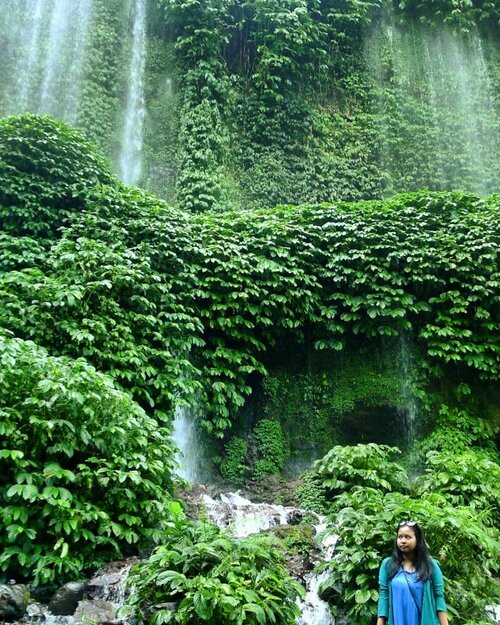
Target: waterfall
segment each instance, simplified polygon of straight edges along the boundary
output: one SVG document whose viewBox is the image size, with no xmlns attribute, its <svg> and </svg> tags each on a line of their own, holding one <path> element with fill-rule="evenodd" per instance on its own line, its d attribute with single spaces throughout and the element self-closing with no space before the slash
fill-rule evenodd
<svg viewBox="0 0 500 625">
<path fill-rule="evenodd" d="M 404 30 L 397 25 L 390 14 L 374 28 L 366 40 L 365 51 L 366 64 L 374 86 L 374 102 L 380 122 L 380 166 L 388 180 L 387 193 L 423 188 L 448 190 L 459 189 L 480 194 L 492 193 L 499 173 L 496 155 L 500 146 L 500 129 L 495 105 L 494 92 L 483 42 L 478 32 L 458 35 L 445 26 L 433 29 L 418 25 L 407 26 Z"/>
<path fill-rule="evenodd" d="M 173 438 L 179 452 L 176 457 L 177 462 L 179 466 L 177 473 L 180 477 L 192 483 L 200 481 L 201 477 L 207 474 L 204 468 L 205 464 L 201 447 L 200 436 L 197 425 L 194 410 L 179 406 L 177 406 L 175 412 L 173 424 Z"/>
<path fill-rule="evenodd" d="M 145 112 L 144 93 L 144 75 L 146 56 L 146 13 L 145 0 L 134 0 L 133 9 L 133 28 L 128 87 L 128 91 L 122 139 L 120 158 L 120 175 L 125 184 L 137 184 L 141 175 L 141 158 Z"/>
<path fill-rule="evenodd" d="M 414 384 L 414 374 L 413 357 L 410 345 L 407 337 L 403 336 L 400 340 L 399 347 L 399 368 L 400 372 L 401 406 L 399 411 L 399 415 L 403 432 L 402 440 L 410 447 L 414 444 L 417 427 L 418 410 Z"/>
<path fill-rule="evenodd" d="M 40 113 L 46 113 L 72 124 L 77 121 L 79 96 L 83 74 L 85 51 L 92 13 L 92 0 L 35 0 L 31 2 L 16 2 L 10 1 L 0 6 L 0 12 L 4 12 L 2 22 L 2 30 L 11 29 L 6 41 L 10 62 L 4 77 L 7 95 L 3 106 L 8 114 L 14 114 L 28 111 Z"/>
<path fill-rule="evenodd" d="M 206 495 L 203 496 L 203 501 L 209 520 L 220 527 L 228 529 L 234 537 L 240 538 L 260 532 L 279 525 L 297 524 L 305 516 L 317 516 L 312 512 L 284 506 L 264 503 L 256 504 L 236 493 L 221 494 L 218 501 Z M 323 601 L 318 594 L 320 584 L 328 575 L 311 573 L 306 576 L 306 594 L 303 600 L 298 601 L 301 613 L 296 625 L 336 625 L 327 602 Z M 330 559 L 336 539 L 330 536 L 321 546 L 325 557 Z M 325 526 L 318 517 L 318 523 L 315 527 L 317 534 L 324 530 Z"/>
</svg>

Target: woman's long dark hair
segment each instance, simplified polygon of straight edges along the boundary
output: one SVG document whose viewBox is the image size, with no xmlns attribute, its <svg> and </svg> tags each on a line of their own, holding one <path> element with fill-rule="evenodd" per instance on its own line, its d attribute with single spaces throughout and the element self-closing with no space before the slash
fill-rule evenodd
<svg viewBox="0 0 500 625">
<path fill-rule="evenodd" d="M 401 527 L 406 526 L 415 533 L 416 539 L 415 557 L 413 563 L 419 580 L 423 581 L 427 580 L 431 576 L 433 565 L 425 539 L 422 530 L 417 523 L 411 522 L 406 523 L 402 522 L 398 527 L 398 532 Z M 396 535 L 389 571 L 391 579 L 399 571 L 403 563 L 403 554 L 397 545 L 397 533 Z"/>
</svg>

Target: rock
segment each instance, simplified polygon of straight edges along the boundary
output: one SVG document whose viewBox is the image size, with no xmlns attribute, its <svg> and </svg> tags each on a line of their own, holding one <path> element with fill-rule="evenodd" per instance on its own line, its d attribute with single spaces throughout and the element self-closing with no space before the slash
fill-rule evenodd
<svg viewBox="0 0 500 625">
<path fill-rule="evenodd" d="M 153 605 L 146 609 L 146 612 L 148 619 L 155 614 L 160 611 L 167 611 L 174 612 L 178 606 L 178 602 L 163 602 L 165 603 L 157 604 Z"/>
<path fill-rule="evenodd" d="M 117 606 L 107 601 L 100 599 L 93 600 L 80 600 L 74 614 L 74 625 L 88 625 L 89 623 L 107 625 L 114 625 L 122 622 L 117 615 Z"/>
<path fill-rule="evenodd" d="M 318 595 L 322 600 L 334 605 L 336 605 L 341 593 L 339 588 L 332 586 L 325 588 L 318 592 Z"/>
<path fill-rule="evenodd" d="M 51 613 L 55 615 L 65 616 L 74 614 L 79 601 L 82 600 L 86 590 L 86 585 L 78 582 L 69 582 L 58 589 L 51 598 L 48 608 Z"/>
<path fill-rule="evenodd" d="M 47 605 L 54 593 L 53 587 L 48 586 L 50 585 L 45 585 L 31 586 L 30 584 L 29 588 L 32 599 L 36 602 Z"/>
<path fill-rule="evenodd" d="M 19 584 L 15 584 L 13 585 L 0 585 L 0 621 L 13 621 L 23 617 L 26 611 L 30 597 L 29 589 L 25 585 Z"/>
<path fill-rule="evenodd" d="M 131 567 L 139 563 L 140 559 L 134 557 L 111 562 L 102 567 L 87 584 L 87 591 L 90 598 L 97 599 L 102 599 L 106 601 L 119 604 L 123 603 L 125 596 L 124 583 Z"/>
</svg>

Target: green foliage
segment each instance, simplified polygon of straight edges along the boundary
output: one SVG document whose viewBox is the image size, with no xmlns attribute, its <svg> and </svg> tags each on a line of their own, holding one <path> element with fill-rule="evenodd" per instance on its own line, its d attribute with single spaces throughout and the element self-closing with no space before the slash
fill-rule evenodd
<svg viewBox="0 0 500 625">
<path fill-rule="evenodd" d="M 423 455 L 428 451 L 434 450 L 457 453 L 465 452 L 468 448 L 473 447 L 493 450 L 493 430 L 490 423 L 463 409 L 442 404 L 439 408 L 439 413 L 435 421 L 433 430 L 427 438 L 417 444 L 418 452 Z M 461 386 L 470 390 L 467 385 L 462 384 Z"/>
<path fill-rule="evenodd" d="M 203 2 L 176 0 L 162 0 L 167 21 L 175 28 L 175 48 L 179 81 L 183 84 L 179 136 L 180 151 L 179 160 L 179 176 L 177 180 L 177 196 L 179 208 L 197 211 L 220 207 L 224 200 L 224 177 L 223 168 L 227 147 L 227 137 L 223 108 L 228 98 L 228 86 L 227 73 L 222 60 L 223 49 L 228 40 L 226 17 L 233 0 L 207 0 Z"/>
<path fill-rule="evenodd" d="M 135 551 L 159 537 L 166 517 L 166 505 L 170 498 L 173 451 L 168 430 L 149 417 L 124 393 L 116 389 L 111 379 L 98 372 L 84 360 L 50 357 L 45 350 L 32 343 L 0 336 L 0 430 L 2 445 L 0 452 L 0 551 L 0 569 L 10 576 L 34 577 L 35 584 L 78 577 L 108 560 Z"/>
<path fill-rule="evenodd" d="M 398 448 L 370 443 L 353 446 L 335 446 L 322 458 L 315 462 L 314 468 L 330 495 L 334 496 L 358 486 L 363 486 L 377 489 L 382 492 L 399 491 L 405 491 L 407 487 L 408 477 L 403 467 L 392 460 L 395 455 L 400 453 Z"/>
<path fill-rule="evenodd" d="M 54 355 L 84 356 L 101 371 L 110 374 L 148 410 L 169 411 L 176 399 L 197 399 L 204 415 L 203 425 L 220 436 L 252 390 L 248 382 L 250 374 L 265 374 L 266 350 L 283 339 L 312 346 L 317 350 L 342 350 L 354 334 L 365 340 L 413 331 L 416 348 L 433 376 L 451 370 L 456 380 L 474 374 L 495 380 L 499 370 L 497 232 L 498 197 L 483 200 L 463 194 L 409 194 L 382 201 L 236 212 L 188 214 L 169 208 L 148 194 L 118 186 L 92 186 L 103 174 L 93 153 L 78 142 L 89 176 L 78 179 L 79 153 L 68 153 L 64 168 L 46 173 L 46 197 L 72 196 L 70 207 L 77 205 L 58 241 L 50 242 L 44 265 L 37 262 L 39 251 L 33 244 L 32 267 L 17 243 L 21 257 L 0 275 L 0 325 L 51 350 Z M 30 143 L 31 124 L 65 128 L 44 118 L 25 116 L 3 122 L 23 129 L 12 133 L 25 136 L 23 158 L 36 170 L 48 158 Z M 9 155 L 4 154 L 6 185 L 15 185 L 19 173 L 8 179 Z M 53 227 L 61 225 L 51 207 L 50 216 Z M 55 149 L 65 154 L 62 136 Z M 16 216 L 16 206 L 4 214 Z"/>
<path fill-rule="evenodd" d="M 295 620 L 299 612 L 295 599 L 303 594 L 303 588 L 290 577 L 282 563 L 283 558 L 275 548 L 276 540 L 269 536 L 255 536 L 239 540 L 231 539 L 216 527 L 202 522 L 192 524 L 178 515 L 175 523 L 170 527 L 167 542 L 155 550 L 148 560 L 132 570 L 128 584 L 135 589 L 127 601 L 126 614 L 155 625 L 164 623 L 225 625 L 231 623 L 239 625 L 288 625 Z M 163 607 L 151 614 L 147 609 L 170 601 L 176 601 L 176 606 L 172 611 Z"/>
<path fill-rule="evenodd" d="M 296 490 L 296 496 L 301 508 L 313 511 L 319 514 L 323 514 L 327 512 L 328 506 L 327 490 L 320 476 L 314 470 L 306 473 L 302 476 L 302 481 Z"/>
<path fill-rule="evenodd" d="M 403 11 L 418 17 L 421 22 L 430 24 L 435 26 L 441 23 L 450 24 L 461 31 L 468 32 L 476 27 L 480 21 L 489 21 L 494 25 L 499 23 L 500 13 L 497 3 L 490 0 L 402 0 L 394 3 Z"/>
<path fill-rule="evenodd" d="M 248 445 L 247 441 L 239 437 L 234 436 L 230 438 L 227 444 L 225 445 L 224 456 L 220 466 L 220 471 L 223 478 L 232 482 L 237 483 L 243 482 L 247 474 L 248 468 L 246 462 L 246 458 L 248 451 Z"/>
<path fill-rule="evenodd" d="M 72 205 L 79 202 L 84 212 L 72 215 L 72 224 L 52 247 L 45 268 L 36 266 L 5 272 L 0 277 L 0 325 L 59 353 L 74 356 L 83 354 L 101 371 L 110 373 L 146 407 L 168 410 L 177 395 L 197 397 L 205 409 L 207 429 L 221 434 L 251 391 L 248 375 L 265 372 L 263 351 L 284 336 L 311 343 L 318 349 L 342 349 L 348 336 L 358 334 L 370 339 L 413 329 L 418 349 L 436 374 L 449 364 L 493 378 L 498 374 L 498 324 L 496 320 L 498 201 L 494 196 L 487 201 L 459 194 L 420 194 L 400 196 L 385 202 L 296 207 L 238 213 L 188 215 L 167 207 L 145 193 L 116 187 L 84 188 L 67 184 L 65 170 L 55 176 L 47 175 L 47 195 L 71 188 Z M 26 142 L 25 158 L 33 163 L 46 159 Z M 9 123 L 28 126 L 22 131 L 29 138 L 30 116 Z M 67 166 L 76 179 L 79 160 L 78 155 Z M 93 163 L 93 152 L 83 158 Z"/>
<path fill-rule="evenodd" d="M 85 190 L 98 184 L 109 184 L 114 182 L 105 162 L 90 143 L 85 140 L 80 133 L 50 118 L 25 114 L 20 116 L 0 119 L 0 215 L 3 231 L 18 236 L 31 236 L 43 238 L 54 238 L 58 229 L 73 214 L 82 211 Z"/>
<path fill-rule="evenodd" d="M 267 419 L 261 419 L 254 429 L 253 433 L 257 441 L 257 451 L 259 458 L 255 464 L 253 476 L 257 479 L 278 473 L 282 470 L 285 462 L 285 453 L 282 429 L 279 421 Z"/>
<path fill-rule="evenodd" d="M 128 5 L 120 0 L 94 0 L 92 11 L 92 23 L 86 47 L 79 105 L 78 126 L 87 138 L 98 146 L 109 157 L 119 154 L 122 131 L 121 114 L 125 99 L 128 63 L 127 54 L 130 38 L 124 26 L 128 18 Z"/>
<path fill-rule="evenodd" d="M 487 524 L 489 516 L 491 525 L 499 527 L 500 521 L 500 465 L 483 452 L 474 450 L 467 450 L 460 453 L 455 450 L 446 452 L 431 451 L 427 454 L 426 465 L 426 473 L 417 480 L 417 487 L 421 493 L 437 491 L 445 496 L 452 506 L 469 506 L 476 511 L 487 513 L 480 516 Z"/>
<path fill-rule="evenodd" d="M 348 444 L 364 433 L 372 439 L 378 435 L 377 442 L 393 441 L 393 434 L 380 417 L 375 431 L 370 431 L 364 418 L 367 408 L 373 413 L 375 409 L 382 415 L 389 410 L 396 411 L 403 408 L 400 345 L 385 342 L 379 350 L 375 346 L 365 349 L 358 344 L 348 344 L 342 352 L 326 350 L 319 352 L 306 351 L 297 345 L 281 354 L 278 366 L 270 370 L 263 382 L 265 396 L 264 411 L 270 418 L 279 419 L 282 426 L 285 442 L 292 458 L 296 455 L 302 458 L 310 453 L 315 458 L 324 454 L 336 444 Z M 286 366 L 292 360 L 308 363 L 296 372 Z"/>
</svg>

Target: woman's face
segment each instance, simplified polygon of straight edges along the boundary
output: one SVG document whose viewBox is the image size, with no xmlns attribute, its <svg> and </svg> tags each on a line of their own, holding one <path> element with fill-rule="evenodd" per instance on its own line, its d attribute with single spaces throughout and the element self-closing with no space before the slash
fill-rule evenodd
<svg viewBox="0 0 500 625">
<path fill-rule="evenodd" d="M 415 533 L 413 529 L 408 526 L 404 525 L 398 529 L 397 540 L 397 547 L 405 556 L 414 552 L 417 546 L 417 541 Z"/>
</svg>

